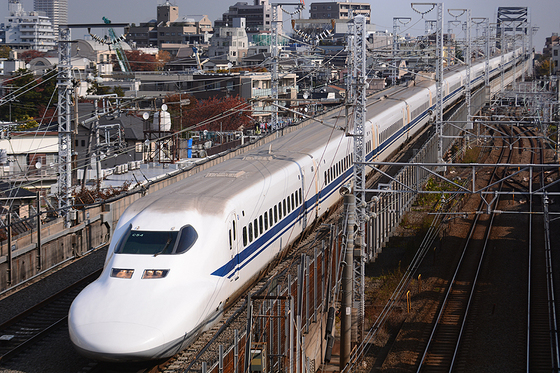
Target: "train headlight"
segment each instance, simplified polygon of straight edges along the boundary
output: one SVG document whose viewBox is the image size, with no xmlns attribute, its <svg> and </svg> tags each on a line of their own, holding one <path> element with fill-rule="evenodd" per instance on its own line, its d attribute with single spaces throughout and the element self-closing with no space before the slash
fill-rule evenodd
<svg viewBox="0 0 560 373">
<path fill-rule="evenodd" d="M 111 277 L 122 278 L 126 279 L 130 279 L 132 276 L 134 272 L 134 270 L 132 269 L 123 269 L 113 268 L 111 273 Z"/>
<path fill-rule="evenodd" d="M 144 270 L 144 272 L 142 276 L 142 279 L 155 279 L 162 278 L 166 277 L 169 271 L 168 269 L 146 269 L 148 270 Z"/>
</svg>

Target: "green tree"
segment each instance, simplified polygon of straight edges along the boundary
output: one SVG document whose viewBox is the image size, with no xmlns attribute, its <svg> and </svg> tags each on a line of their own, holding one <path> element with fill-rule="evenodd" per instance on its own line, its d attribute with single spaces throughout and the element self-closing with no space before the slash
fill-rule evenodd
<svg viewBox="0 0 560 373">
<path fill-rule="evenodd" d="M 126 96 L 125 95 L 124 90 L 123 88 L 119 86 L 115 86 L 113 89 L 113 93 L 117 94 L 117 96 L 122 97 Z"/>
<path fill-rule="evenodd" d="M 0 58 L 7 58 L 9 57 L 9 53 L 11 50 L 12 49 L 8 46 L 4 45 L 2 46 L 0 46 Z"/>
<path fill-rule="evenodd" d="M 0 106 L 0 120 L 5 121 L 17 121 L 26 122 L 40 117 L 51 108 L 55 108 L 57 104 L 56 83 L 56 70 L 51 70 L 41 77 L 35 77 L 32 72 L 26 69 L 19 69 L 13 77 L 7 79 L 3 82 L 4 94 L 4 99 Z"/>
<path fill-rule="evenodd" d="M 551 74 L 552 66 L 552 62 L 550 58 L 548 57 L 543 57 L 541 58 L 535 62 L 535 73 L 537 77 L 548 76 Z"/>
<path fill-rule="evenodd" d="M 86 93 L 89 95 L 104 95 L 112 93 L 110 87 L 104 86 L 99 83 L 95 80 L 91 83 L 91 84 Z"/>
</svg>

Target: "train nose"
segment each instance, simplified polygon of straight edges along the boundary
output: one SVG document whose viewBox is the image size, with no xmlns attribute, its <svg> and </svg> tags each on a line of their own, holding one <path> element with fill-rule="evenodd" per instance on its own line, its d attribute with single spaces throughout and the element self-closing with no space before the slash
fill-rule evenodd
<svg viewBox="0 0 560 373">
<path fill-rule="evenodd" d="M 77 328 L 69 324 L 70 336 L 72 341 L 76 348 L 85 355 L 100 360 L 117 360 L 119 361 L 128 360 L 132 361 L 137 360 L 156 359 L 160 355 L 162 346 L 165 345 L 165 339 L 163 333 L 158 329 L 153 327 L 131 323 L 117 322 L 104 322 L 81 325 Z"/>
</svg>

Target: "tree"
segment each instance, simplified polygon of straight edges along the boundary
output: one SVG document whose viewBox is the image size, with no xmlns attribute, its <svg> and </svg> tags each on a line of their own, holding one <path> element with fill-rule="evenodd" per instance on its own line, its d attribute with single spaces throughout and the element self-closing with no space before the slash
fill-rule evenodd
<svg viewBox="0 0 560 373">
<path fill-rule="evenodd" d="M 111 88 L 100 84 L 95 80 L 93 80 L 86 93 L 89 95 L 105 95 L 111 93 Z"/>
<path fill-rule="evenodd" d="M 9 46 L 5 45 L 1 46 L 0 47 L 0 58 L 9 58 L 9 53 L 11 50 L 11 48 Z"/>
<path fill-rule="evenodd" d="M 550 57 L 541 56 L 535 63 L 535 73 L 537 77 L 548 76 L 551 74 L 552 61 L 551 61 Z"/>
<path fill-rule="evenodd" d="M 35 78 L 32 72 L 26 69 L 19 69 L 14 77 L 5 80 L 3 84 L 6 94 L 3 98 L 7 101 L 0 107 L 0 120 L 7 121 L 29 121 L 35 118 L 42 118 L 43 114 L 50 108 L 55 108 L 57 104 L 56 85 L 56 79 L 57 71 L 53 69 L 49 71 L 41 77 Z"/>
<path fill-rule="evenodd" d="M 132 71 L 156 71 L 158 68 L 158 61 L 154 55 L 149 54 L 136 50 L 129 51 L 124 51 L 130 65 Z M 115 70 L 120 70 L 118 63 L 114 66 Z"/>
<path fill-rule="evenodd" d="M 250 105 L 242 98 L 236 96 L 234 97 L 227 97 L 219 98 L 215 97 L 205 100 L 198 100 L 191 98 L 191 105 L 183 107 L 182 124 L 182 128 L 191 128 L 199 131 L 203 130 L 216 131 L 234 131 L 249 127 L 252 119 L 249 115 Z M 171 114 L 176 117 L 176 113 L 180 113 L 176 106 Z M 179 95 L 174 95 L 171 98 L 172 100 Z"/>
<path fill-rule="evenodd" d="M 157 53 L 156 57 L 158 64 L 158 68 L 159 70 L 163 70 L 165 66 L 172 58 L 171 54 L 170 53 L 166 51 L 161 50 Z"/>
<path fill-rule="evenodd" d="M 28 50 L 19 54 L 19 58 L 25 61 L 26 64 L 30 63 L 30 61 L 36 58 L 40 57 L 44 57 L 46 54 L 45 52 L 41 52 L 36 50 Z"/>
</svg>

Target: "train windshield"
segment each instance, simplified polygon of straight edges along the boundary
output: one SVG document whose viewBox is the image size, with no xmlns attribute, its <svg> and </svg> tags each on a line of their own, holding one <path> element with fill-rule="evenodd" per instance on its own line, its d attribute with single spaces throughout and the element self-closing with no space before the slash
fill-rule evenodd
<svg viewBox="0 0 560 373">
<path fill-rule="evenodd" d="M 115 251 L 116 253 L 129 254 L 152 255 L 156 256 L 160 255 L 179 254 L 184 253 L 193 246 L 199 236 L 193 226 L 187 225 L 179 231 L 150 231 L 130 230 L 122 241 L 118 245 Z"/>
</svg>

